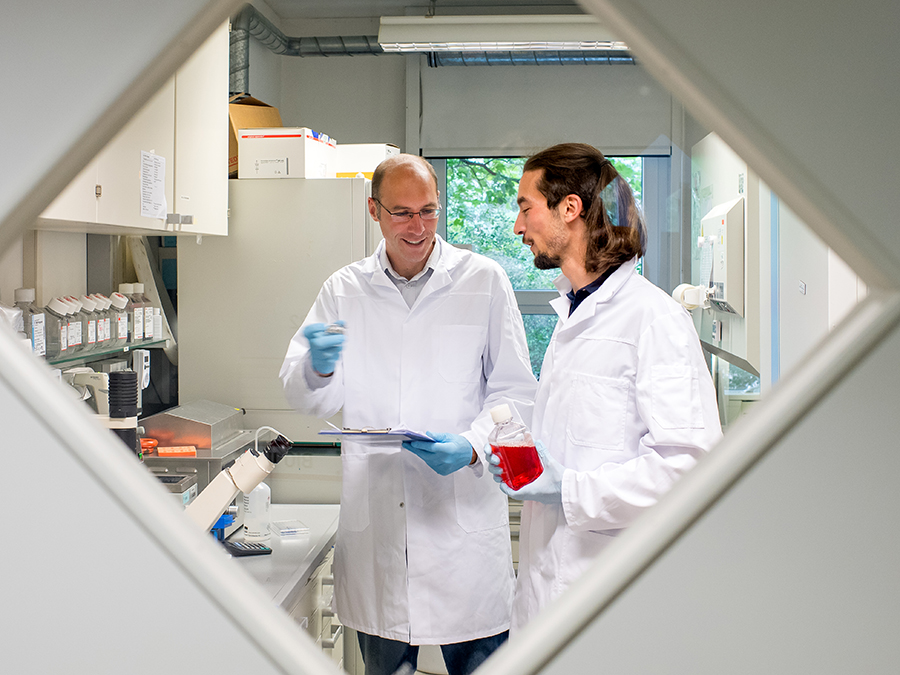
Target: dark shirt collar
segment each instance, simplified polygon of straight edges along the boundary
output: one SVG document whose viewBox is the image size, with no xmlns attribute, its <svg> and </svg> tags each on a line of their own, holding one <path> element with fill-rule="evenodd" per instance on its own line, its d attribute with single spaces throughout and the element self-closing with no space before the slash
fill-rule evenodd
<svg viewBox="0 0 900 675">
<path fill-rule="evenodd" d="M 581 303 L 594 292 L 599 289 L 604 282 L 618 269 L 619 265 L 616 265 L 609 268 L 601 275 L 596 279 L 577 291 L 572 290 L 566 294 L 570 302 L 569 317 Z"/>
</svg>

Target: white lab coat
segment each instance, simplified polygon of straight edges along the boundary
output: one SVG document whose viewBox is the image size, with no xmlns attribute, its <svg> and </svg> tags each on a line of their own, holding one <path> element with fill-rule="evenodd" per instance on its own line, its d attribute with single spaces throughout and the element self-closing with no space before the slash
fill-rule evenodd
<svg viewBox="0 0 900 675">
<path fill-rule="evenodd" d="M 670 297 L 635 272 L 635 260 L 623 264 L 569 316 L 568 281 L 562 276 L 556 281 L 561 296 L 550 302 L 560 317 L 544 359 L 535 403 L 533 433 L 564 467 L 561 505 L 550 505 L 527 500 L 523 507 L 517 587 L 512 626 L 515 631 L 576 580 L 622 529 L 630 525 L 651 506 L 721 438 L 721 432 L 714 389 L 690 315 Z"/>
<path fill-rule="evenodd" d="M 379 263 L 383 243 L 373 256 L 343 268 L 327 280 L 304 323 L 345 321 L 347 330 L 342 356 L 328 386 L 313 391 L 308 386 L 303 372 L 309 346 L 300 329 L 292 339 L 281 372 L 287 398 L 297 410 L 325 418 L 343 408 L 343 425 L 349 428 L 406 426 L 417 430 L 463 434 L 479 454 L 479 461 L 446 477 L 438 475 L 419 458 L 398 445 L 377 448 L 347 441 L 342 444 L 342 495 L 334 564 L 336 612 L 345 625 L 363 632 L 414 644 L 448 644 L 493 635 L 508 629 L 514 585 L 509 536 L 507 502 L 484 465 L 482 450 L 492 425 L 488 409 L 505 401 L 529 422 L 536 383 L 531 371 L 523 325 L 509 280 L 497 264 L 481 256 L 453 248 L 438 238 L 441 254 L 433 274 L 410 309 Z"/>
</svg>

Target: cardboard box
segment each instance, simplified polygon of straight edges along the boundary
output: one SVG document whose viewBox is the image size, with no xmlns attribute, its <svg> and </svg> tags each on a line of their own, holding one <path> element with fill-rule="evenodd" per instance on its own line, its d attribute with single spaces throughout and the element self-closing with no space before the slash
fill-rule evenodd
<svg viewBox="0 0 900 675">
<path fill-rule="evenodd" d="M 238 94 L 229 98 L 229 151 L 228 174 L 231 179 L 238 176 L 238 145 L 237 134 L 240 129 L 281 127 L 282 123 L 278 109 L 245 94 Z"/>
<path fill-rule="evenodd" d="M 307 128 L 276 127 L 274 128 L 242 129 L 238 132 L 239 155 L 238 162 L 238 179 L 264 178 L 335 178 L 336 140 Z"/>
<path fill-rule="evenodd" d="M 338 144 L 337 148 L 336 171 L 336 177 L 354 177 L 361 173 L 370 180 L 375 169 L 380 162 L 400 152 L 398 147 L 391 144 L 367 143 L 365 144 Z"/>
</svg>

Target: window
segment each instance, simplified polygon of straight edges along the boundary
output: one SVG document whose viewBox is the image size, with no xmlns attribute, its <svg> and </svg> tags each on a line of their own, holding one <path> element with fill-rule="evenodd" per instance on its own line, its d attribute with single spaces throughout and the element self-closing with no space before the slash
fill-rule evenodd
<svg viewBox="0 0 900 675">
<path fill-rule="evenodd" d="M 435 164 L 440 176 L 445 179 L 446 210 L 444 231 L 446 240 L 453 244 L 471 246 L 472 250 L 499 262 L 511 280 L 524 321 L 533 371 L 537 376 L 557 318 L 548 302 L 558 294 L 552 282 L 559 274 L 559 270 L 540 270 L 534 267 L 532 254 L 512 230 L 518 211 L 516 196 L 525 158 L 452 158 Z M 643 188 L 643 161 L 641 157 L 611 158 L 616 168 L 629 183 L 640 205 Z"/>
</svg>

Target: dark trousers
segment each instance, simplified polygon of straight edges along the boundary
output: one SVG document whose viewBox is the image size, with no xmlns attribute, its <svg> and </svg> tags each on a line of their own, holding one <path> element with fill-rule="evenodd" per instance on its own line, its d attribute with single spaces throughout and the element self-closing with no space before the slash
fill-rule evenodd
<svg viewBox="0 0 900 675">
<path fill-rule="evenodd" d="M 399 671 L 398 675 L 411 675 L 416 670 L 419 647 L 405 643 L 359 632 L 358 639 L 365 667 L 365 675 L 393 675 Z M 497 635 L 465 642 L 441 645 L 442 653 L 449 675 L 469 675 L 489 657 L 508 637 L 508 630 Z"/>
</svg>

